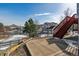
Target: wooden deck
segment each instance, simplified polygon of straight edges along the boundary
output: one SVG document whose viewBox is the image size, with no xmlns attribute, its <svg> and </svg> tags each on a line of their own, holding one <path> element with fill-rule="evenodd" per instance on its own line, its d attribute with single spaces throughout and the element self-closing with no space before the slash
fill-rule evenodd
<svg viewBox="0 0 79 59">
<path fill-rule="evenodd" d="M 26 43 L 27 48 L 28 48 L 32 56 L 49 56 L 62 55 L 66 55 L 55 43 L 49 44 L 47 40 L 44 38 L 42 39 L 34 39 L 27 42 Z"/>
</svg>

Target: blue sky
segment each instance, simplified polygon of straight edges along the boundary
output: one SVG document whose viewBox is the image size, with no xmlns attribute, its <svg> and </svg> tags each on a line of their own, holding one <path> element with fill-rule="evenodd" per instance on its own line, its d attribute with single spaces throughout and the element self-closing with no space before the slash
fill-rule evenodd
<svg viewBox="0 0 79 59">
<path fill-rule="evenodd" d="M 63 11 L 68 8 L 70 8 L 74 10 L 73 8 L 77 8 L 75 6 L 75 4 L 68 4 L 54 3 L 12 3 L 14 4 L 10 3 L 3 3 L 1 4 L 0 5 L 0 22 L 1 22 L 6 25 L 14 24 L 19 25 L 24 25 L 25 21 L 29 19 L 29 18 L 33 18 L 35 20 L 39 22 L 37 23 L 43 24 L 41 23 L 48 22 L 54 22 L 59 23 L 60 19 L 59 21 L 59 17 L 63 15 Z"/>
</svg>

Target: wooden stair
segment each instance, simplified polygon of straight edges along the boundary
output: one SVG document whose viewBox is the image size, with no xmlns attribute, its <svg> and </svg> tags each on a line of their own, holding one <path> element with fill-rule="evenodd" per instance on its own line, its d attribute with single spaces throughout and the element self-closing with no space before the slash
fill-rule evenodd
<svg viewBox="0 0 79 59">
<path fill-rule="evenodd" d="M 72 55 L 73 55 L 77 56 L 78 54 L 78 48 L 76 47 L 69 46 L 64 50 L 67 52 L 71 54 Z"/>
</svg>

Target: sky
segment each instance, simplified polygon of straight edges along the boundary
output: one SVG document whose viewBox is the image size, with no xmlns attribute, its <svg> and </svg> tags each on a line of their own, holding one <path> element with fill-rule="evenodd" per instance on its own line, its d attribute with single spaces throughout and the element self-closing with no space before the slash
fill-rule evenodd
<svg viewBox="0 0 79 59">
<path fill-rule="evenodd" d="M 64 3 L 66 4 L 62 3 L 0 3 L 0 22 L 1 22 L 5 25 L 11 25 L 12 24 L 21 25 L 19 26 L 24 25 L 25 21 L 26 21 L 30 18 L 33 18 L 31 19 L 35 20 L 40 24 L 42 24 L 46 22 L 54 22 L 58 23 L 62 20 L 60 20 L 61 16 L 63 16 L 65 10 L 68 8 L 70 9 L 71 12 L 72 10 L 72 15 L 76 13 L 76 8 L 77 10 L 75 2 L 74 4 L 70 4 Z"/>
</svg>

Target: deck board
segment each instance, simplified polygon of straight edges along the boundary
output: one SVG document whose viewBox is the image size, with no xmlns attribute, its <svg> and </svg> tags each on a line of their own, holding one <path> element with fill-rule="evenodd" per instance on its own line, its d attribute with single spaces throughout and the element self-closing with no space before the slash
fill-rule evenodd
<svg viewBox="0 0 79 59">
<path fill-rule="evenodd" d="M 36 40 L 31 40 L 28 42 L 26 44 L 32 56 L 44 56 L 55 55 L 55 53 L 60 52 L 62 52 L 63 53 L 61 49 L 54 43 L 52 44 L 48 44 L 47 40 L 45 39 L 34 39 Z"/>
</svg>

